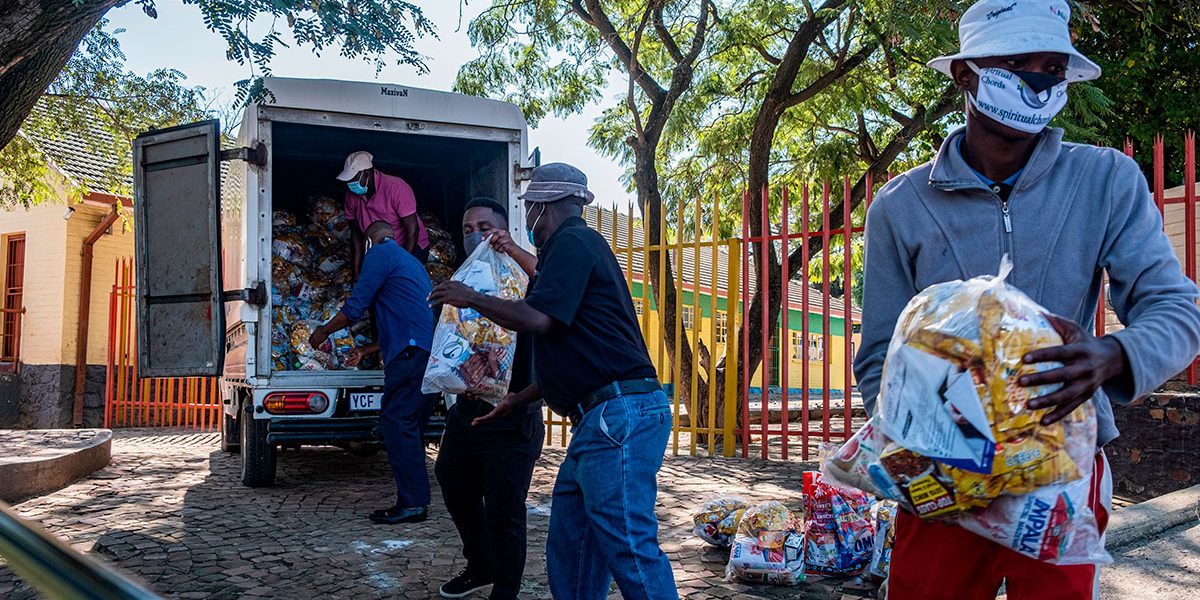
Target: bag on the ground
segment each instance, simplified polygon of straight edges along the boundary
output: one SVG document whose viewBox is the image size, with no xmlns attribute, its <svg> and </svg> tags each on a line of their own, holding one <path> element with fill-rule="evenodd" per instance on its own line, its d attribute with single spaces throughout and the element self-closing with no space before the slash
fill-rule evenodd
<svg viewBox="0 0 1200 600">
<path fill-rule="evenodd" d="M 875 528 L 871 518 L 871 499 L 862 491 L 839 488 L 823 482 L 819 472 L 806 471 L 803 476 L 803 488 L 806 501 L 806 533 L 807 537 L 806 568 L 809 575 L 851 576 L 861 573 L 871 558 Z"/>
<path fill-rule="evenodd" d="M 472 309 L 444 305 L 435 329 L 432 350 L 422 384 L 422 393 L 468 394 L 497 404 L 508 393 L 516 344 L 516 334 L 498 325 Z M 524 296 L 529 278 L 509 255 L 496 252 L 489 243 L 481 243 L 454 275 L 453 279 L 481 293 L 509 300 L 517 300 Z"/>
<path fill-rule="evenodd" d="M 805 581 L 805 539 L 802 522 L 780 503 L 772 501 L 746 509 L 733 540 L 726 570 L 726 580 L 777 585 L 794 585 Z"/>
<path fill-rule="evenodd" d="M 707 500 L 693 517 L 694 533 L 703 540 L 712 545 L 720 547 L 729 547 L 737 530 L 742 517 L 749 505 L 745 499 L 735 496 L 716 496 Z"/>
<path fill-rule="evenodd" d="M 999 275 L 933 285 L 913 298 L 900 316 L 883 367 L 877 415 L 824 463 L 823 470 L 832 480 L 896 501 L 900 507 L 922 518 L 950 521 L 1029 557 L 1057 564 L 1084 564 L 1110 561 L 1101 543 L 1095 518 L 1087 503 L 1096 441 L 1096 411 L 1090 400 L 1058 423 L 1042 426 L 1039 420 L 1049 409 L 1031 410 L 1028 401 L 1056 391 L 1061 385 L 1022 387 L 1017 382 L 1021 376 L 1061 367 L 1056 363 L 1025 364 L 1022 357 L 1030 351 L 1063 344 L 1041 306 L 1003 280 L 1012 268 L 1005 256 Z"/>
</svg>

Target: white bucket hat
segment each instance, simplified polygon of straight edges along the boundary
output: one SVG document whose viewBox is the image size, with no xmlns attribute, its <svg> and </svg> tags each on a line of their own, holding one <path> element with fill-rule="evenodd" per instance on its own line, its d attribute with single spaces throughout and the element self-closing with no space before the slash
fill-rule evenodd
<svg viewBox="0 0 1200 600">
<path fill-rule="evenodd" d="M 952 77 L 950 67 L 953 60 L 1017 55 L 1038 52 L 1050 52 L 1066 54 L 1070 57 L 1065 79 L 1074 82 L 1091 80 L 1100 77 L 1101 70 L 1098 65 L 1084 56 L 1073 46 L 1068 25 L 1070 18 L 1070 8 L 1064 0 L 982 0 L 971 6 L 962 16 L 959 25 L 960 53 L 939 57 L 929 61 L 928 66 Z"/>
<path fill-rule="evenodd" d="M 355 178 L 360 172 L 373 167 L 373 157 L 371 153 L 364 151 L 357 151 L 350 154 L 346 159 L 343 171 L 337 177 L 338 180 L 347 182 Z"/>
</svg>

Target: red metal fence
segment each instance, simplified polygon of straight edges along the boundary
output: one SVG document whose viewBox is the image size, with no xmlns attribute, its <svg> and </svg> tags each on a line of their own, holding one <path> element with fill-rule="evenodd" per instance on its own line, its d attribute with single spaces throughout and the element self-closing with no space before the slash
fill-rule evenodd
<svg viewBox="0 0 1200 600">
<path fill-rule="evenodd" d="M 117 260 L 116 272 L 110 298 L 105 420 L 105 427 L 164 427 L 211 431 L 218 430 L 223 422 L 219 378 L 138 378 L 136 362 L 137 348 L 135 301 L 134 264 L 132 259 Z"/>
</svg>

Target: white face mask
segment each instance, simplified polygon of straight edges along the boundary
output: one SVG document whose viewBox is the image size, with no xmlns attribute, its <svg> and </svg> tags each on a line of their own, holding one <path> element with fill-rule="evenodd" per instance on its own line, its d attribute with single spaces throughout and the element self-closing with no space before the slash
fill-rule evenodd
<svg viewBox="0 0 1200 600">
<path fill-rule="evenodd" d="M 1067 80 L 1061 80 L 1056 84 L 1038 91 L 1014 72 L 997 68 L 980 69 L 973 61 L 967 61 L 967 65 L 980 77 L 976 94 L 967 93 L 969 100 L 978 112 L 1006 126 L 1029 133 L 1037 133 L 1043 130 L 1052 118 L 1063 109 L 1067 101 Z M 1042 74 L 1032 74 L 1045 79 L 1058 80 L 1052 76 Z"/>
</svg>

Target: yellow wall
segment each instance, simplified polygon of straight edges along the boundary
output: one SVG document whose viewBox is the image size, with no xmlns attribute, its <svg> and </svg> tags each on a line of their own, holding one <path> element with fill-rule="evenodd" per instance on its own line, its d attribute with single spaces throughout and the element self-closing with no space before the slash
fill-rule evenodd
<svg viewBox="0 0 1200 600">
<path fill-rule="evenodd" d="M 23 232 L 26 236 L 23 303 L 27 311 L 22 321 L 21 362 L 28 364 L 74 364 L 75 356 L 83 240 L 110 209 L 92 204 L 75 204 L 76 211 L 69 220 L 62 219 L 65 203 L 53 203 L 26 209 L 0 210 L 0 237 Z M 134 249 L 132 232 L 123 232 L 119 220 L 111 235 L 105 234 L 95 243 L 90 311 L 88 353 L 88 364 L 105 364 L 107 356 L 108 310 L 116 257 L 132 256 Z"/>
<path fill-rule="evenodd" d="M 669 384 L 673 379 L 674 374 L 660 329 L 658 310 L 646 310 L 644 315 L 638 316 L 651 358 L 659 372 L 660 380 Z M 845 345 L 842 336 L 832 334 L 829 341 L 833 351 L 829 354 L 830 364 L 830 382 L 833 390 L 844 388 Z M 798 360 L 791 360 L 788 365 L 788 388 L 802 388 L 803 376 L 803 363 Z M 809 360 L 809 388 L 821 388 L 823 384 L 823 363 L 819 360 Z M 706 347 L 710 347 L 712 319 L 705 317 L 701 317 L 698 324 L 699 330 L 698 336 Z M 718 362 L 727 350 L 727 344 L 717 341 L 714 351 L 711 347 L 710 352 Z M 750 383 L 751 387 L 760 387 L 762 382 L 762 370 L 761 365 L 755 372 Z M 728 324 L 728 335 L 737 335 L 732 319 Z M 694 349 L 697 334 L 689 331 L 687 335 Z M 859 334 L 853 334 L 854 343 L 858 344 Z M 641 298 L 635 298 L 635 306 L 641 302 Z M 701 302 L 707 302 L 702 297 Z M 735 350 L 740 351 L 735 345 Z"/>
<path fill-rule="evenodd" d="M 66 245 L 64 239 L 68 223 L 61 218 L 66 206 L 61 203 L 40 205 L 27 210 L 22 208 L 7 210 L 0 209 L 0 239 L 14 233 L 25 233 L 25 254 L 23 303 L 27 311 L 23 316 L 20 360 L 27 364 L 65 364 L 63 357 L 64 324 L 62 319 L 64 300 L 63 285 Z M 1 266 L 6 258 L 0 257 Z M 0 252 L 6 250 L 6 243 Z"/>
<path fill-rule="evenodd" d="M 111 232 L 103 235 L 94 243 L 89 321 L 87 363 L 95 365 L 107 363 L 109 303 L 115 272 L 115 261 L 119 258 L 131 257 L 134 253 L 134 235 L 132 229 L 132 221 L 119 220 L 111 227 Z M 66 235 L 66 260 L 63 295 L 65 299 L 63 318 L 66 363 L 73 364 L 75 360 L 79 307 L 80 283 L 83 241 L 110 211 L 110 207 L 83 204 L 77 206 L 76 214 L 69 220 Z"/>
</svg>

